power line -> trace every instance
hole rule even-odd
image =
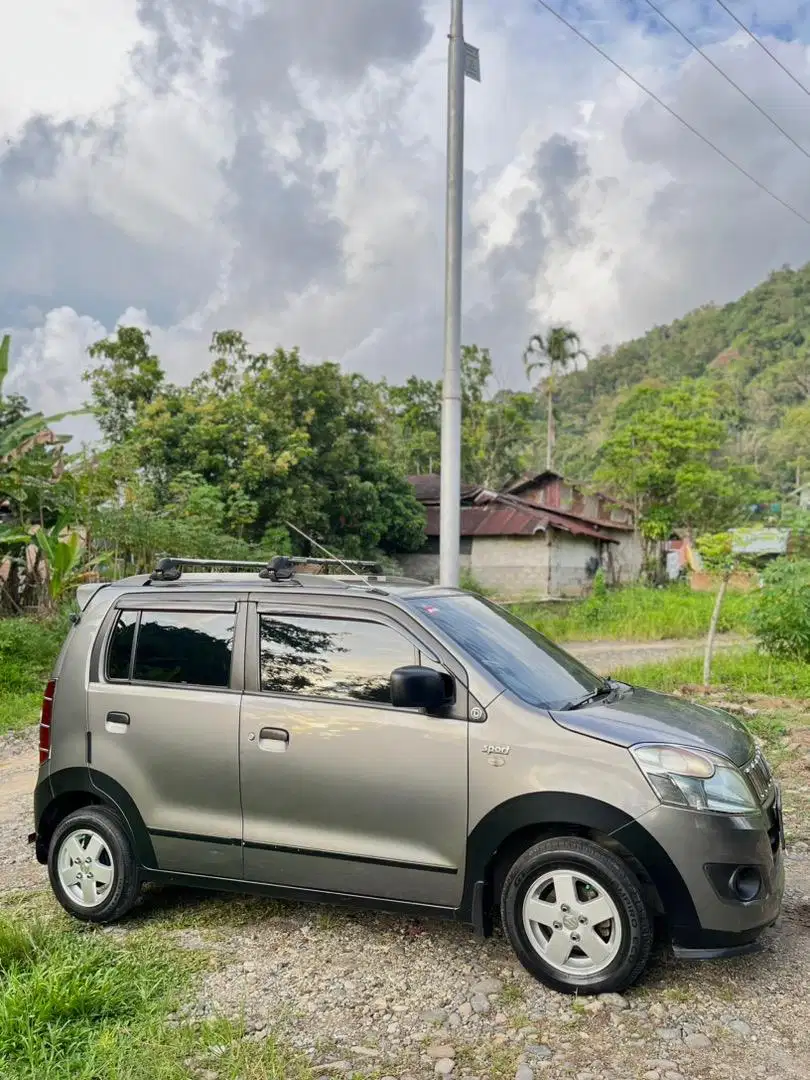
[[[578,37],[596,51],[608,62],[682,125],[754,185],[807,225],[810,226],[810,219],[771,190],[717,146],[706,136],[681,116],[656,94],[642,83],[604,50],[558,12],[545,0],[536,0],[536,2],[556,18]]]
[[[751,39],[754,43],[760,47],[806,95],[810,96],[810,90],[798,79],[796,75],[787,68],[778,58],[726,4],[723,0],[716,0],[716,2]]]
[[[810,160],[810,152],[804,147],[764,109],[709,56],[700,46],[681,29],[651,0],[645,0],[648,6],[703,58],[722,78],[738,92],[775,128],[784,136],[806,157]]]

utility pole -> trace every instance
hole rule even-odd
[[[459,584],[461,468],[461,385],[460,380],[462,235],[464,144],[465,47],[463,33],[463,0],[451,0],[452,7],[448,57],[446,253],[444,367],[441,425],[440,561],[440,584],[456,588]]]

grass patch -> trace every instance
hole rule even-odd
[[[57,616],[45,619],[25,617],[0,619],[0,734],[32,725],[38,720],[44,686],[69,627],[68,616],[65,612]]]
[[[797,661],[773,658],[754,650],[725,649],[716,654],[712,666],[712,684],[734,696],[758,695],[805,700],[810,699],[810,665]],[[671,692],[687,685],[699,685],[702,681],[703,658],[698,656],[664,661],[615,670],[611,673],[617,679],[664,692]]]
[[[193,1026],[169,1026],[166,1018],[192,988],[195,973],[205,962],[204,955],[183,955],[168,948],[160,928],[130,933],[121,945],[100,931],[57,919],[35,921],[6,913],[0,917],[0,1073],[5,1080],[171,1080],[186,1080],[206,1074],[221,1080],[309,1080],[311,1070],[303,1059],[287,1052],[271,1039],[259,1043],[245,1038],[241,1025],[224,1020],[207,1021]]]
[[[682,585],[656,589],[638,585],[609,591],[605,597],[592,597],[567,604],[525,604],[509,605],[514,613],[553,639],[558,641],[621,640],[651,641],[656,640],[700,638],[707,632],[715,599],[713,594],[696,592]],[[724,603],[719,626],[721,632],[747,633],[752,600],[750,594],[728,593]]]

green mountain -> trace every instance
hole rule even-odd
[[[782,268],[738,300],[722,306],[706,305],[666,326],[658,326],[642,337],[602,352],[591,360],[585,369],[562,377],[557,395],[558,439],[557,464],[563,472],[583,476],[591,474],[598,463],[600,445],[621,402],[639,385],[672,386],[689,379],[712,386],[720,396],[736,460],[755,468],[764,488],[783,494],[793,489],[810,468],[810,264],[800,269]]]

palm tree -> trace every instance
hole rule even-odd
[[[545,335],[539,332],[532,335],[523,355],[524,365],[529,380],[535,371],[541,373],[536,387],[539,393],[541,385],[546,396],[547,418],[547,436],[546,467],[549,471],[553,468],[555,439],[555,428],[553,407],[555,387],[555,376],[567,374],[576,367],[576,362],[579,357],[587,358],[585,351],[581,348],[579,334],[565,326],[552,326]]]

